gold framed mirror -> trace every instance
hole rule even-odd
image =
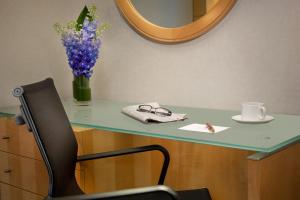
[[[146,37],[158,42],[165,43],[175,43],[187,41],[193,39],[202,35],[212,29],[216,24],[222,20],[235,4],[236,0],[191,0],[192,8],[192,12],[191,21],[183,23],[167,25],[165,26],[154,20],[161,19],[161,17],[156,17],[157,19],[149,19],[150,16],[157,16],[157,13],[153,14],[153,11],[146,11],[151,7],[150,2],[154,4],[156,7],[152,6],[155,12],[158,10],[162,10],[165,13],[167,9],[174,9],[167,5],[168,6],[157,5],[158,3],[162,3],[162,0],[158,1],[143,0],[115,0],[117,6],[119,10],[123,16],[127,21],[137,32]],[[176,18],[179,13],[185,13],[186,11],[182,12],[175,12]],[[201,8],[205,7],[205,11],[203,13],[203,9],[199,9],[199,5]],[[143,7],[147,10],[144,12],[142,11]],[[142,3],[147,3],[147,5],[142,6]],[[182,6],[178,6],[182,9],[185,8]],[[147,12],[150,13],[147,18]],[[171,17],[172,20],[175,17]],[[183,0],[185,2],[189,1]],[[174,5],[174,2],[171,3]]]

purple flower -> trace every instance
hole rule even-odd
[[[99,51],[101,44],[101,42],[96,33],[99,22],[95,21],[90,21],[86,18],[80,31],[73,31],[63,34],[62,39],[63,45],[65,46],[69,64],[72,69],[73,73],[76,77],[83,75],[88,78],[90,78],[93,72],[93,68],[99,55]]]

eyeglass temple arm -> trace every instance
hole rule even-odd
[[[80,156],[77,157],[77,162],[92,160],[97,159],[112,157],[126,155],[130,154],[146,152],[151,151],[158,151],[162,153],[164,157],[164,160],[159,179],[158,184],[161,185],[163,184],[166,176],[170,160],[169,152],[165,148],[160,145],[150,145],[146,146],[136,147],[124,149],[113,151],[105,152],[101,153],[91,154]]]

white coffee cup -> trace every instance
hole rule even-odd
[[[263,103],[257,102],[245,102],[243,103],[242,104],[241,119],[247,121],[251,121],[264,120],[266,116],[266,108],[265,108]]]

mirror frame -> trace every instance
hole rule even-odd
[[[191,40],[202,35],[206,33],[222,20],[236,3],[236,0],[220,0],[206,15],[191,23],[180,27],[172,28],[167,28],[156,25],[145,19],[136,9],[130,0],[114,0],[119,10],[128,23],[140,34],[149,38],[152,40],[163,43],[177,43],[186,41]]]

